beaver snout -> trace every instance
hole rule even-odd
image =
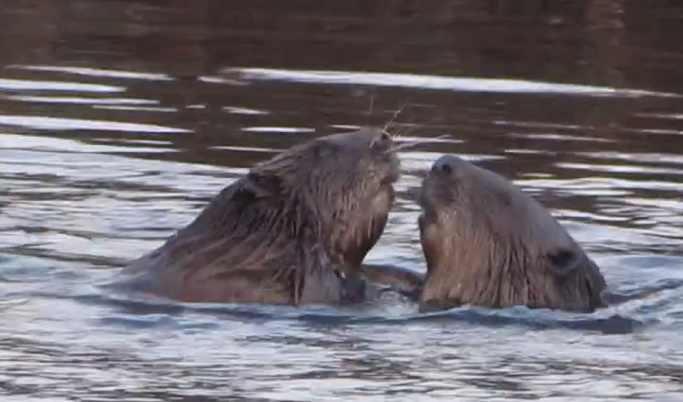
[[[461,167],[468,164],[468,162],[461,158],[454,155],[444,155],[435,161],[431,169],[431,173],[436,174],[440,173],[444,173],[449,174]]]

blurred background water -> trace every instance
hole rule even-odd
[[[0,394],[2,401],[128,401],[523,400],[680,400],[683,396],[683,269],[683,3],[672,1],[609,0],[307,1],[4,0],[0,6]],[[443,153],[456,153],[503,174],[543,202],[600,264],[611,289],[613,305],[591,315],[521,309],[495,310],[462,308],[435,315],[418,315],[415,306],[389,302],[363,309],[189,306],[129,299],[102,291],[94,285],[189,222],[212,196],[254,164],[287,147],[324,134],[365,125],[383,125],[405,104],[397,119],[404,134],[426,142],[401,154],[403,164],[398,199],[384,235],[366,261],[425,269],[416,228],[417,210],[409,191],[419,185],[419,172]],[[450,140],[428,141],[446,133]]]

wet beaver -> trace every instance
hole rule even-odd
[[[498,174],[472,164],[455,156],[447,155],[439,158],[432,166],[420,189],[419,202],[423,212],[419,218],[420,237],[427,264],[426,279],[420,294],[420,304],[423,309],[445,309],[465,304],[499,308],[517,305],[525,305],[531,308],[546,308],[589,313],[605,305],[601,294],[606,286],[599,268],[551,214],[535,200]]]
[[[393,184],[399,178],[399,164],[392,136],[383,130],[367,128],[354,132],[329,135],[295,146],[252,168],[247,175],[223,189],[188,226],[180,230],[157,249],[133,262],[121,271],[137,289],[185,302],[269,303],[297,305],[308,303],[341,303],[363,300],[366,282],[360,275],[360,266],[367,253],[375,244],[384,230],[394,198]]]

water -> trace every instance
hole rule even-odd
[[[683,323],[683,43],[683,6],[670,1],[515,1],[353,2],[192,2],[5,0],[0,9],[0,393],[3,401],[416,400],[680,400],[683,395],[683,354],[679,341]],[[419,172],[444,153],[456,153],[504,174],[543,201],[602,267],[614,304],[589,316],[518,308],[499,311],[463,308],[439,314],[419,315],[414,306],[391,301],[363,309],[300,308],[165,304],[107,293],[95,285],[190,221],[218,190],[276,151],[326,133],[364,125],[382,125],[405,103],[397,119],[405,135],[427,139],[450,133],[450,141],[433,141],[401,154],[403,169],[398,200],[385,233],[366,261],[424,269],[416,228],[417,208],[409,194],[419,183]]]

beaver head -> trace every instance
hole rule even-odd
[[[606,284],[597,266],[559,223],[539,203],[501,176],[455,156],[445,155],[435,162],[421,186],[419,200],[422,211],[419,221],[421,243],[428,267],[426,280],[420,296],[422,308],[450,308],[464,304],[492,307],[506,307],[516,305],[577,311],[592,311],[603,304],[601,294]]]
[[[392,135],[377,129],[364,129],[354,132],[330,135],[297,145],[252,168],[247,175],[223,189],[204,209],[195,220],[168,240],[163,246],[132,264],[127,272],[151,272],[156,293],[187,301],[292,303],[322,303],[362,299],[363,281],[358,278],[361,262],[383,232],[394,197],[393,184],[399,177],[399,164]]]
[[[327,249],[333,261],[351,269],[358,268],[365,256],[378,240],[384,229],[394,198],[393,183],[399,178],[399,160],[394,150],[394,139],[385,131],[377,129],[364,129],[359,131],[326,136],[295,147],[252,169],[246,178],[257,187],[253,189],[259,193],[266,191],[270,195],[295,198],[304,205],[308,214],[317,221]]]

